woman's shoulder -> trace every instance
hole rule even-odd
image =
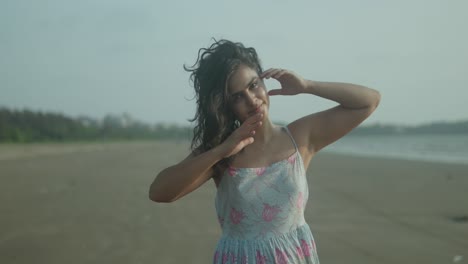
[[[307,168],[310,161],[316,153],[312,146],[314,146],[310,142],[310,131],[304,128],[304,125],[302,124],[303,120],[299,119],[286,125],[286,127],[290,133],[291,136],[295,142],[304,162],[305,169]]]
[[[285,127],[293,138],[297,145],[299,147],[308,145],[309,131],[303,127],[303,126],[299,119],[292,122],[286,125]]]

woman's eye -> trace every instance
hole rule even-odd
[[[258,82],[255,82],[251,84],[251,89],[254,89],[258,87]]]

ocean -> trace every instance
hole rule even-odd
[[[324,152],[349,154],[358,156],[396,158],[410,160],[430,161],[450,163],[468,164],[468,134],[435,135],[427,134],[419,135],[382,135],[360,136],[346,136],[323,149]]]

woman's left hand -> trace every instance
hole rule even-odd
[[[281,85],[281,89],[273,89],[268,92],[269,95],[295,95],[304,92],[307,86],[306,82],[303,78],[292,72],[287,70],[283,69],[270,68],[262,73],[259,77],[263,79],[264,78],[268,79],[273,78],[277,80]]]

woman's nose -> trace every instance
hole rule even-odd
[[[256,95],[254,93],[250,92],[249,92],[247,97],[247,101],[249,105],[255,105],[256,97]]]

